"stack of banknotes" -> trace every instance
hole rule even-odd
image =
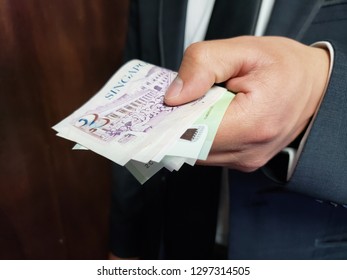
[[[207,158],[219,125],[228,106],[235,95],[221,87],[214,86],[200,99],[181,106],[172,107],[164,104],[164,96],[167,89],[178,73],[138,60],[132,60],[119,69],[104,86],[101,90],[81,107],[53,127],[59,136],[77,143],[73,149],[89,149],[128,169],[136,178],[142,184],[161,169],[166,168],[171,171],[178,171],[184,163],[194,165],[198,159],[203,161]]]

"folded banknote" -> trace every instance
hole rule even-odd
[[[165,105],[164,96],[167,89],[178,73],[138,60],[132,60],[120,68],[111,78],[99,92],[74,112],[53,127],[59,136],[77,143],[73,149],[89,149],[127,168],[142,184],[162,168],[166,168],[171,171],[178,171],[185,162],[193,166],[197,159],[203,160],[207,158],[209,152],[219,125],[226,110],[234,95],[221,87],[214,86],[202,97],[197,100],[181,106],[174,107]]]

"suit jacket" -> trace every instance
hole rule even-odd
[[[249,175],[230,170],[230,224],[229,257],[239,259],[282,259],[347,258],[347,131],[346,127],[347,83],[347,37],[344,32],[347,28],[347,1],[297,0],[293,1],[277,0],[266,31],[266,35],[286,36],[308,44],[323,40],[332,43],[335,53],[334,66],[326,93],[292,178],[286,183],[281,183],[265,176],[260,170]],[[128,41],[125,55],[126,59],[139,58],[151,63],[176,70],[179,66],[182,55],[185,22],[186,0],[142,0],[132,2]],[[234,17],[226,15],[223,19],[225,31],[213,33],[210,29],[208,33],[209,39],[222,38],[239,35],[228,29],[228,22]],[[197,176],[197,182],[201,182]]]

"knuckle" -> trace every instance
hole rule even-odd
[[[278,136],[280,132],[275,124],[270,123],[266,122],[261,122],[254,125],[254,130],[252,138],[253,142],[259,144],[265,144],[273,142]]]
[[[260,156],[256,155],[258,156],[253,157],[251,161],[249,162],[247,167],[248,171],[248,172],[252,172],[262,167],[266,164],[266,161],[264,157]]]
[[[266,162],[263,157],[257,156],[255,156],[250,159],[242,163],[238,169],[243,172],[244,172],[248,173],[253,172],[264,166]]]
[[[195,63],[196,63],[200,64],[205,62],[207,57],[207,51],[206,44],[203,42],[199,42],[191,44],[185,51],[185,56]]]
[[[269,124],[264,123],[255,125],[253,131],[248,131],[248,135],[244,136],[248,139],[248,147],[243,156],[242,155],[242,160],[239,164],[239,169],[244,172],[252,172],[262,167],[267,163],[271,156],[271,153],[269,149],[276,140],[279,135],[280,131],[276,126]]]

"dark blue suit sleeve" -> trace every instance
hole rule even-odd
[[[334,65],[328,88],[304,148],[292,178],[288,184],[288,188],[297,191],[302,192],[323,200],[326,200],[341,204],[347,204],[347,79],[347,42],[335,41],[331,40],[335,54]]]

